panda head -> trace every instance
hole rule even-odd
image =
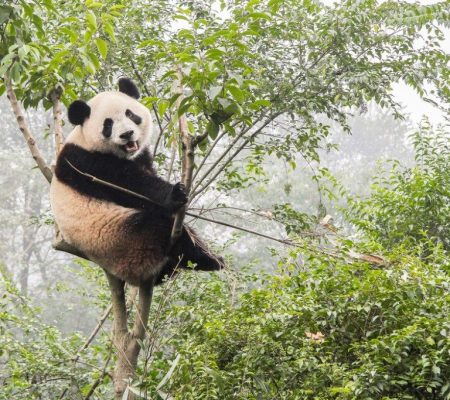
[[[76,130],[75,142],[92,151],[114,154],[121,158],[134,159],[143,149],[147,147],[152,126],[150,113],[146,107],[137,101],[139,97],[139,91],[133,82],[127,78],[120,78],[119,83],[119,92],[103,92],[98,94],[87,103],[81,100],[77,100],[68,107],[68,118],[71,123],[78,126]]]

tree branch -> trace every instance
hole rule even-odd
[[[194,148],[195,150],[194,138],[189,134],[187,122],[185,115],[181,115],[179,118],[179,129],[182,148],[181,163],[182,161],[181,181],[184,185],[186,190],[186,194],[189,195],[192,182],[194,163]],[[177,239],[181,236],[184,219],[187,207],[187,204],[176,213],[171,233],[170,246],[174,245]],[[183,97],[182,74],[181,69],[178,65],[177,70],[178,85],[176,90],[180,94],[177,99],[177,108],[178,110]]]
[[[36,163],[38,167],[48,182],[51,182],[52,176],[52,172],[42,155],[39,149],[35,139],[24,116],[16,96],[10,80],[8,77],[5,77],[5,84],[7,91],[7,96],[10,102],[20,130],[22,133],[26,141],[32,156]]]
[[[196,214],[190,213],[184,209],[183,216],[186,215],[203,220],[217,224],[229,227],[234,229],[239,230],[269,239],[282,243],[290,245],[295,245],[287,239],[279,239],[244,228],[240,227],[221,221],[212,219]],[[82,172],[71,163],[66,160],[70,166],[74,169],[79,173],[91,179],[92,181],[115,189],[149,202],[153,204],[161,205],[149,198],[140,194],[117,185],[107,182],[87,173]]]
[[[113,351],[112,353],[112,348],[111,348],[108,356],[100,376],[97,379],[91,387],[89,391],[85,397],[84,400],[89,400],[94,393],[96,389],[102,382],[106,375],[108,374],[106,370],[112,357]]]
[[[153,157],[155,157],[160,141],[163,135],[164,129],[164,128],[161,121],[159,117],[158,111],[155,105],[153,103],[152,108],[159,127],[159,131],[160,131],[155,144],[153,152]],[[146,94],[150,98],[151,94],[142,76],[136,66],[133,60],[130,60],[131,65],[134,72],[134,73],[143,87]]]
[[[56,88],[51,91],[49,98],[52,102],[53,106],[52,107],[53,113],[54,131],[55,145],[56,157],[60,152],[64,144],[64,140],[62,128],[62,115],[61,104],[60,99],[62,92],[61,88]]]
[[[225,168],[243,149],[249,142],[253,139],[270,123],[281,114],[281,112],[277,112],[268,117],[266,121],[254,132],[247,138],[243,142],[213,175],[203,186],[199,187],[201,183],[217,166],[220,162],[232,149],[239,139],[241,139],[243,136],[249,129],[244,129],[233,142],[231,145],[229,145],[225,151],[208,170],[200,179],[196,184],[190,197],[190,201],[207,188],[217,177]]]
[[[82,346],[81,346],[76,355],[73,359],[74,362],[78,361],[81,355],[81,352],[85,350],[92,342],[96,336],[102,326],[107,319],[110,314],[112,310],[112,304],[110,304],[107,308],[104,313],[99,320],[96,326],[92,332],[89,337]]]
[[[87,255],[86,255],[77,248],[66,242],[61,233],[57,225],[55,225],[55,235],[54,239],[52,243],[52,247],[56,250],[65,252],[73,255],[77,257],[83,258],[89,261],[90,261]]]
[[[203,166],[213,150],[226,133],[226,131],[222,131],[216,138],[209,148],[206,154],[204,155],[193,176],[193,177],[194,182],[199,172]]]

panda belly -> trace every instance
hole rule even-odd
[[[130,223],[139,211],[134,209],[122,207],[113,203],[99,200],[83,195],[54,177],[51,186],[51,205],[56,221],[64,239],[73,246],[80,250],[96,263],[108,272],[133,285],[138,285],[158,275],[167,260],[163,253],[163,249],[160,243],[151,238],[153,233],[156,240],[158,232],[153,232],[151,227],[147,227],[145,236]]]

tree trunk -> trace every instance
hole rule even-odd
[[[125,391],[136,369],[138,357],[141,348],[139,344],[145,337],[149,314],[153,291],[153,281],[139,287],[139,299],[132,331],[128,330],[127,320],[128,320],[125,296],[125,287],[124,282],[113,276],[108,273],[106,273],[111,288],[113,313],[114,317],[113,338],[113,343],[117,351],[117,359],[113,377],[114,383],[115,396],[116,400],[122,400]],[[135,397],[131,393],[127,396],[130,400]]]

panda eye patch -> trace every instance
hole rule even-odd
[[[104,120],[102,133],[104,137],[108,138],[110,137],[112,133],[113,121],[111,118],[107,118]]]
[[[142,118],[132,112],[131,110],[127,109],[125,113],[126,117],[130,119],[132,121],[137,125],[141,124],[142,120]]]

